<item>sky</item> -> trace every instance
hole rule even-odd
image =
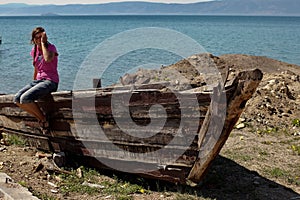
[[[205,1],[210,1],[208,0],[54,0],[50,1],[40,0],[1,0],[0,4],[15,3],[37,4],[39,5],[50,4],[62,5],[69,4],[96,4],[112,2],[133,1],[143,1],[152,2],[171,3],[191,3]]]

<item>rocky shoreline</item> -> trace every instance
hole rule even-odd
[[[287,129],[287,131],[291,131],[295,134],[300,134],[299,128],[293,125],[292,121],[300,118],[300,66],[283,62],[262,56],[256,56],[237,54],[232,54],[217,56],[210,54],[198,54],[190,57],[170,66],[164,66],[159,69],[139,69],[136,73],[126,74],[120,78],[120,83],[115,85],[123,85],[142,84],[170,82],[172,88],[176,90],[183,90],[190,89],[201,86],[205,89],[210,85],[211,80],[216,81],[222,75],[212,75],[206,70],[214,67],[219,70],[223,70],[228,67],[229,72],[228,77],[229,81],[233,79],[239,71],[247,69],[253,69],[258,68],[264,73],[264,77],[256,92],[248,102],[246,108],[241,117],[239,128],[247,126],[255,127],[257,130],[280,129]],[[195,60],[197,60],[196,68],[199,67],[202,69],[195,69]],[[216,71],[211,70],[212,73],[216,73]],[[180,71],[180,75],[175,73]],[[203,65],[205,72],[203,74]]]
[[[300,119],[300,66],[286,63],[265,57],[244,55],[224,55],[219,58],[226,60],[224,61],[231,65],[234,71],[246,68],[256,67],[263,71],[264,76],[256,92],[248,102],[246,108],[243,113],[240,120],[245,121],[250,126],[257,131],[279,130],[288,132],[291,134],[300,135],[300,130],[297,124],[293,123],[294,120]]]

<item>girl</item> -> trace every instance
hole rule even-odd
[[[33,64],[34,68],[33,81],[20,90],[15,96],[14,101],[18,106],[32,115],[38,119],[40,125],[43,130],[48,129],[49,123],[45,114],[41,110],[35,101],[36,100],[49,94],[57,90],[59,81],[59,77],[57,69],[58,61],[58,54],[55,45],[48,42],[46,33],[43,27],[36,27],[32,32],[31,44],[34,45],[30,53],[33,58]]]

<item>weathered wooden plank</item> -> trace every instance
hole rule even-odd
[[[151,165],[152,164],[146,163],[138,162],[118,161],[108,159],[104,158],[98,158],[86,156],[84,156],[84,160],[81,157],[77,160],[83,160],[85,165],[92,166],[92,167],[106,169],[115,170],[108,167],[109,166],[115,166],[116,164],[121,167],[125,169],[131,169],[137,174],[146,178],[163,180],[176,183],[185,183],[185,179],[186,175],[188,172],[184,166],[183,167],[177,166],[173,168],[173,166],[161,166],[156,163]],[[155,171],[154,171],[150,169],[159,169]],[[106,163],[106,165],[104,164],[102,163]]]
[[[147,154],[146,160],[144,153],[147,152],[154,152],[164,147],[156,145],[140,144],[133,144],[123,143],[113,144],[109,142],[99,141],[87,141],[73,140],[71,143],[69,140],[65,140],[65,138],[60,138],[60,150],[74,153],[87,156],[100,157],[112,159],[117,160],[135,161],[147,163],[161,163],[162,160],[159,159],[163,158],[170,159],[174,161],[173,165],[181,165],[190,166],[196,159],[197,154],[197,150],[189,147],[184,148],[179,146],[168,146],[168,151],[161,151],[164,153],[160,153],[158,158],[157,154]],[[177,154],[182,152],[182,148],[186,151],[183,155]],[[59,138],[55,138],[50,140],[54,142]]]
[[[217,156],[228,137],[230,133],[242,112],[245,107],[247,100],[249,100],[261,81],[263,76],[262,72],[257,69],[256,70],[244,72],[239,73],[235,79],[232,85],[236,86],[236,89],[234,93],[227,97],[227,109],[225,121],[220,136],[215,140],[213,140],[214,144],[208,144],[212,146],[212,148],[206,151],[204,144],[212,143],[206,135],[205,140],[201,139],[198,148],[204,151],[199,151],[199,155],[196,162],[191,170],[187,179],[193,183],[198,183],[201,179],[207,170],[209,165],[213,159]],[[211,127],[215,127],[219,126],[214,122],[212,115],[208,115],[209,119],[208,119],[212,124],[206,123],[205,126],[202,126],[203,129],[207,129],[208,124]],[[213,105],[210,109],[210,113],[215,113]],[[213,132],[203,131],[207,134],[213,135]],[[201,138],[201,135],[198,136]],[[211,131],[215,131],[214,129]]]

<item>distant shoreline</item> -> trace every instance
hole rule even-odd
[[[227,14],[221,15],[223,14],[138,14],[140,13],[134,14],[78,14],[74,15],[68,14],[44,13],[46,14],[26,15],[1,15],[0,13],[0,17],[34,17],[38,16],[47,17],[84,17],[103,16],[146,16],[161,17],[165,16],[169,17],[172,16],[177,17],[175,16],[180,16],[185,17],[183,16],[190,17],[196,16],[203,17],[287,17],[300,18],[300,15],[233,15]]]
[[[213,0],[211,1],[188,3],[170,3],[156,2],[134,1],[115,2],[94,4],[74,4],[58,5],[50,4],[40,5],[18,4],[6,4],[0,5],[0,12],[3,15],[9,15],[26,16],[30,15],[37,16],[46,13],[54,13],[60,15],[216,15],[255,16],[300,16],[300,5],[298,0],[278,0],[271,3],[272,5],[260,0],[244,1],[246,0],[237,0],[233,1],[227,0],[219,1],[221,0]]]

